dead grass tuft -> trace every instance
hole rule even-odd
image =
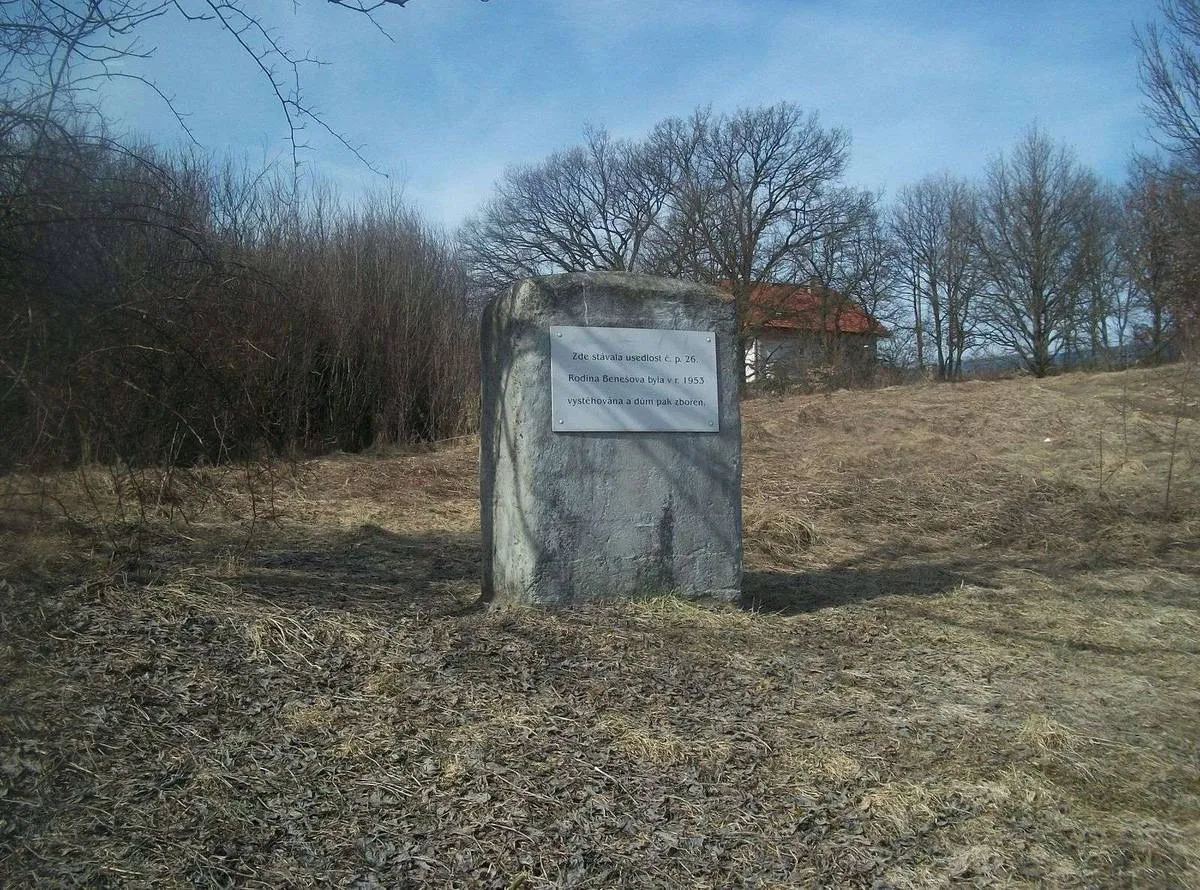
[[[747,548],[759,555],[784,564],[794,563],[801,555],[818,541],[817,531],[813,522],[801,514],[760,504],[744,504],[744,531]]]

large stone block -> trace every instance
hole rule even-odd
[[[742,577],[741,488],[740,360],[734,307],[729,297],[712,287],[625,273],[579,273],[524,280],[487,305],[482,321],[481,500],[485,599],[542,604],[560,604],[610,598],[633,598],[665,593],[730,600],[739,596]],[[551,328],[558,326],[711,332],[715,340],[717,424],[712,432],[559,432],[552,411]]]

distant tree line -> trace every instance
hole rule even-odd
[[[979,183],[939,174],[902,188],[891,202],[844,184],[850,138],[789,103],[719,115],[702,108],[688,118],[664,120],[642,140],[615,140],[602,130],[588,130],[584,143],[535,164],[509,168],[492,196],[462,230],[463,256],[476,284],[489,291],[527,275],[603,269],[649,272],[720,284],[733,293],[748,341],[749,295],[761,283],[796,282],[812,286],[835,313],[841,300],[850,300],[895,329],[891,358],[928,368],[946,380],[962,376],[964,356],[981,349],[1015,354],[1035,376],[1050,373],[1062,355],[1103,357],[1138,336],[1156,355],[1181,338],[1196,316],[1194,279],[1198,246],[1196,177],[1186,165],[1137,159],[1128,182],[1118,187],[1104,182],[1038,127],[1030,127],[1010,150],[993,159]]]
[[[1033,375],[1046,376],[1064,357],[1077,366],[1089,355],[1098,366],[1136,339],[1151,357],[1165,358],[1195,334],[1196,294],[1186,283],[1196,267],[1185,257],[1196,234],[1191,220],[1200,204],[1185,172],[1175,166],[1163,167],[1144,158],[1134,159],[1127,183],[1114,187],[1080,164],[1068,146],[1054,143],[1044,131],[1032,126],[1010,151],[992,160],[981,182],[973,183],[947,175],[927,178],[901,189],[889,213],[890,236],[900,272],[901,294],[911,311],[912,352],[917,366],[933,368],[944,380],[961,377],[965,352],[978,349],[1015,355]]]

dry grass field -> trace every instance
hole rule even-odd
[[[199,470],[162,480],[146,520],[117,522],[112,480],[99,470],[44,481],[55,501],[33,497],[34,479],[0,479],[0,886],[376,887],[1200,887],[1200,381],[1175,368],[752,400],[745,408],[746,601],[740,609],[657,600],[556,612],[479,610],[476,443],[469,439],[419,453],[329,457],[272,472]]]

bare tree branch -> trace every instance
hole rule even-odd
[[[539,165],[509,168],[480,213],[465,224],[461,244],[476,281],[487,290],[500,289],[519,277],[557,272],[596,270],[629,271],[641,269],[648,239],[668,199],[672,183],[670,168],[649,144],[612,140],[604,130],[587,130],[584,144],[552,155]]]
[[[196,138],[185,123],[186,116],[167,91],[137,70],[119,69],[112,63],[150,59],[157,49],[143,45],[139,35],[149,22],[167,16],[177,16],[184,24],[215,23],[257,67],[284,116],[294,169],[299,167],[304,144],[300,137],[307,124],[322,130],[371,171],[381,173],[369,160],[361,147],[334,126],[304,97],[302,68],[325,64],[289,48],[271,25],[269,15],[247,0],[90,0],[78,4],[52,0],[3,0],[0,4],[0,64],[6,105],[13,106],[33,98],[50,116],[65,103],[73,113],[97,116],[100,110],[84,97],[98,81],[122,78],[143,84],[167,106],[190,139]],[[365,2],[354,0],[328,0],[335,5],[361,14],[390,39],[373,14],[385,6],[403,7],[408,0]]]
[[[1187,156],[1193,166],[1200,166],[1200,0],[1160,0],[1160,9],[1165,21],[1164,25],[1150,24],[1135,32],[1135,44],[1140,52],[1139,73],[1143,92],[1147,100],[1146,111],[1157,130],[1155,140],[1171,152]]]

